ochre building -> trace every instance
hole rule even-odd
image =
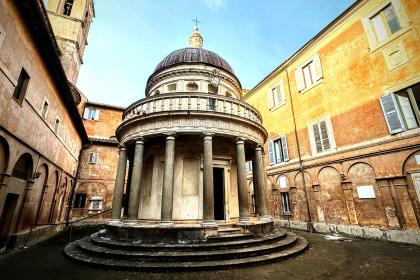
[[[406,230],[401,240],[418,231],[420,218],[420,110],[420,11],[418,1],[404,0],[385,1],[357,1],[300,49],[282,63],[245,95],[245,100],[261,112],[269,137],[265,146],[267,173],[272,189],[269,197],[272,213],[286,225],[298,228],[305,228],[309,225],[322,232],[332,231],[367,237],[375,237],[394,240],[396,231],[381,231],[391,229]]]

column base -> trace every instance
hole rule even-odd
[[[112,225],[115,224],[120,224],[121,223],[121,219],[110,219],[108,222],[108,224]]]
[[[207,221],[202,221],[201,225],[203,226],[201,227],[208,228],[213,228],[211,227],[215,228],[214,227],[218,228],[218,227],[215,220],[205,220]]]
[[[128,219],[124,221],[125,224],[130,225],[138,225],[139,223],[139,221],[137,220],[128,220]]]
[[[174,225],[173,221],[169,220],[165,221],[162,221],[160,222],[159,227],[172,227]]]
[[[239,224],[244,225],[249,225],[254,224],[248,219],[250,218],[239,218]]]
[[[273,220],[271,216],[272,215],[263,215],[265,216],[261,216],[257,219],[260,221],[265,222],[269,222]]]

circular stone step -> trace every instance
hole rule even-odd
[[[286,249],[268,254],[224,260],[189,261],[156,261],[116,259],[94,256],[87,254],[79,249],[77,242],[74,242],[65,247],[65,254],[75,260],[85,263],[93,264],[106,267],[125,269],[156,270],[160,270],[164,269],[168,270],[203,269],[211,269],[236,266],[257,264],[276,260],[285,259],[293,256],[304,251],[308,246],[308,242],[303,238],[298,236],[294,245]]]
[[[122,269],[166,269],[170,270],[181,269],[207,269],[260,263],[290,257],[303,251],[308,245],[307,241],[303,238],[291,232],[280,231],[263,237],[251,237],[246,240],[239,240],[223,242],[187,244],[141,244],[118,246],[125,242],[117,242],[109,240],[102,240],[97,235],[93,235],[74,242],[66,246],[64,251],[66,255],[73,259],[81,262]]]

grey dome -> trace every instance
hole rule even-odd
[[[154,73],[167,68],[178,64],[193,63],[201,63],[210,65],[224,70],[234,75],[234,72],[230,65],[221,57],[217,54],[208,50],[200,48],[184,48],[182,49],[176,50],[171,53],[162,60],[156,67]]]

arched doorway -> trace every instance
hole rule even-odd
[[[6,173],[7,167],[8,167],[9,155],[9,148],[7,142],[4,138],[0,137],[0,173],[2,174]],[[0,184],[2,183],[4,179],[4,175],[0,175]]]
[[[11,176],[8,181],[7,193],[6,193],[4,202],[0,217],[0,247],[4,246],[10,234],[14,231],[15,225],[19,225],[19,213],[24,206],[24,198],[28,183],[28,180],[32,178],[33,166],[33,161],[31,155],[26,153],[21,155],[15,164]]]

